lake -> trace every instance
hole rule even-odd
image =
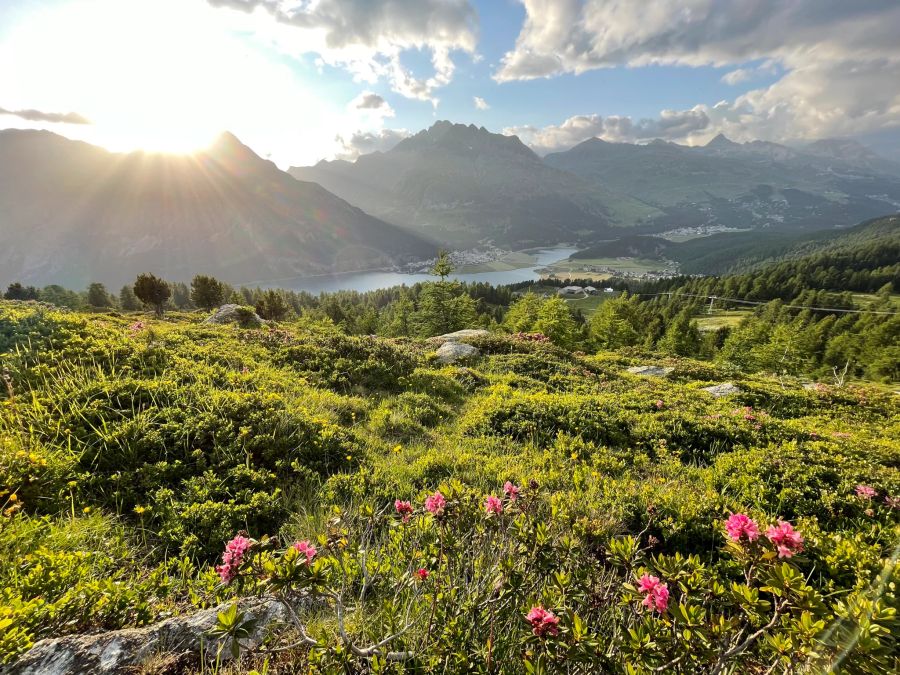
[[[436,277],[426,274],[408,274],[393,272],[365,272],[290,278],[279,280],[277,287],[298,291],[305,291],[315,294],[345,290],[364,292],[401,285],[411,285],[419,282],[434,281]],[[496,285],[503,285],[539,279],[538,270],[551,263],[567,258],[579,249],[573,248],[540,249],[532,254],[536,257],[535,265],[512,270],[450,275],[452,279],[472,283],[481,282]]]

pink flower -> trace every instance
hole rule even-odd
[[[884,501],[887,506],[892,509],[900,509],[900,497],[895,497],[886,495],[884,498]]]
[[[520,488],[509,481],[506,481],[503,487],[503,491],[510,502],[515,502],[519,496]]]
[[[252,544],[251,540],[241,535],[237,535],[230,541],[226,544],[222,559],[223,564],[215,568],[223,583],[228,584],[236,577],[244,556],[246,552]]]
[[[644,574],[638,581],[638,587],[641,593],[645,593],[652,592],[661,583],[659,578],[655,576]]]
[[[661,400],[657,400],[655,403],[656,408],[658,409],[662,409],[664,406],[664,402]]]
[[[413,512],[412,504],[408,501],[403,501],[398,498],[395,502],[395,511],[401,516],[404,523],[408,523]]]
[[[875,497],[877,493],[875,489],[866,485],[860,484],[855,487],[855,492],[858,497],[865,499],[870,500]]]
[[[559,618],[555,616],[553,612],[545,609],[539,605],[531,608],[526,617],[531,625],[534,636],[542,637],[546,634],[553,636],[557,635],[559,631],[558,626]]]
[[[430,573],[426,568],[420,568],[414,573],[417,578],[421,581],[425,581],[429,577]]]
[[[137,321],[128,326],[128,330],[133,333],[135,333],[145,328],[145,323],[141,321]]]
[[[669,599],[669,591],[666,584],[660,581],[659,577],[645,574],[638,580],[638,588],[640,592],[646,594],[641,604],[650,609],[655,609],[661,613],[667,610]]]
[[[425,508],[436,517],[441,517],[444,513],[446,505],[446,501],[443,495],[438,490],[432,495],[425,499]]]
[[[760,535],[757,523],[746,515],[741,513],[737,513],[731,515],[726,522],[725,527],[730,539],[734,541],[739,541],[744,537],[751,542],[755,541]]]
[[[779,520],[776,526],[770,526],[766,533],[767,538],[776,546],[779,558],[789,558],[803,550],[803,538],[792,526],[789,522]]]
[[[307,566],[317,554],[317,548],[308,540],[294,542],[293,548],[302,555],[305,555]]]
[[[487,497],[485,504],[485,509],[486,513],[491,514],[496,514],[498,515],[502,513],[503,508],[501,500],[497,497],[492,495]]]

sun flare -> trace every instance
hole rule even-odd
[[[151,5],[135,0],[87,0],[32,14],[0,48],[0,65],[14,63],[16,68],[0,67],[0,80],[6,101],[23,101],[23,106],[53,109],[60,106],[83,113],[93,124],[66,129],[68,133],[116,151],[192,152],[206,147],[222,130],[231,130],[264,148],[269,140],[266,120],[274,125],[314,125],[328,119],[318,98],[259,42],[248,41],[235,32],[232,15],[195,0],[159,0]],[[323,142],[330,142],[335,134],[322,134]]]

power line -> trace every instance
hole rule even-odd
[[[665,292],[661,293],[642,293],[636,294],[642,296],[674,296],[689,297],[707,299],[713,301],[720,300],[726,302],[731,302],[752,305],[764,305],[771,301],[763,302],[709,295],[705,295],[675,292]],[[837,308],[791,305],[783,305],[784,308],[797,309],[806,309],[814,311],[821,311],[845,313],[873,314],[884,315],[895,315],[900,314],[899,312]]]

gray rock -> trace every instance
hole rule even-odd
[[[441,345],[437,352],[437,358],[441,363],[448,364],[477,357],[480,353],[476,347],[467,344],[449,341]]]
[[[88,635],[76,635],[45,639],[38,642],[16,662],[0,669],[2,675],[63,675],[87,673],[107,674],[129,672],[136,666],[162,654],[199,653],[202,642],[204,652],[214,659],[221,646],[221,656],[223,660],[230,658],[230,642],[207,637],[207,633],[216,625],[217,613],[228,608],[230,603],[189,615],[171,618],[149,626]],[[246,614],[245,619],[257,619],[247,638],[239,640],[242,647],[252,649],[260,645],[270,630],[288,620],[288,611],[283,603],[273,598],[244,598],[239,603],[239,609]]]
[[[266,322],[253,311],[246,311],[240,305],[234,304],[225,304],[218,308],[213,315],[207,318],[204,322],[206,324],[215,324],[238,323],[245,327],[257,327],[262,326]]]
[[[490,331],[483,329],[464,329],[461,330],[429,338],[430,342],[444,343],[447,342],[456,342],[461,340],[486,336],[491,335]]]
[[[644,376],[661,377],[665,377],[675,369],[671,367],[665,367],[650,365],[645,365],[643,366],[634,366],[627,369],[628,373]]]
[[[703,388],[701,390],[711,394],[714,398],[718,398],[738,394],[743,390],[731,382],[727,382]]]

